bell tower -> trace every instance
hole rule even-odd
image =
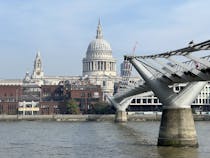
[[[39,50],[36,55],[36,57],[34,63],[34,67],[32,77],[32,79],[39,79],[44,77],[44,73],[42,69],[42,63],[41,58]]]

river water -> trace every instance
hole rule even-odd
[[[196,122],[196,126],[199,143],[199,148],[184,148],[162,147],[156,147],[159,129],[159,122],[129,122],[125,124],[117,124],[110,122],[57,122],[25,121],[18,122],[0,122],[0,158],[111,158],[186,158],[210,158],[210,122]]]

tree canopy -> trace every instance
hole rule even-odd
[[[110,114],[115,113],[114,109],[106,102],[99,102],[95,104],[92,106],[92,108],[91,113],[98,114]]]
[[[79,106],[78,106],[76,101],[72,99],[70,100],[66,103],[67,109],[67,113],[70,114],[80,114],[80,110]]]

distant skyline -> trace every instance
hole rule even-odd
[[[43,63],[43,68],[45,75],[52,76],[63,76],[82,75],[82,60],[85,56],[88,45],[95,38],[98,21],[100,17],[104,37],[111,45],[114,57],[117,59],[118,73],[120,64],[123,60],[123,55],[131,53],[136,41],[138,42],[135,53],[137,55],[159,53],[187,46],[189,41],[194,40],[195,43],[210,39],[210,23],[209,19],[210,15],[210,1],[202,0],[178,0],[174,1],[162,0],[124,0],[120,1],[102,0],[45,0],[6,0],[0,0],[0,52],[1,56],[0,69],[0,79],[4,79],[23,78],[27,70],[32,74],[33,64],[37,51],[40,51]]]

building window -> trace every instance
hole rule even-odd
[[[81,94],[81,97],[85,97],[85,93],[83,91]]]
[[[135,103],[136,99],[134,99],[130,102],[132,103]]]
[[[175,90],[178,92],[180,89],[181,88],[177,86],[176,88],[175,86]]]
[[[158,103],[158,100],[156,99],[154,99],[154,103]]]
[[[94,92],[94,98],[98,98],[99,96],[99,92]]]
[[[88,97],[91,97],[91,93],[88,93]]]

